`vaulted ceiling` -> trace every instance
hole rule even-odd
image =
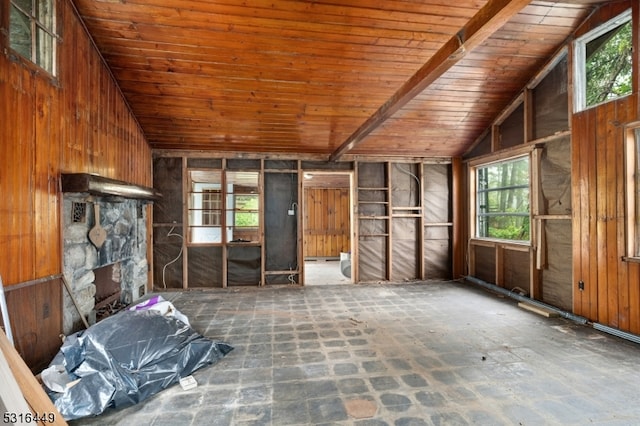
[[[162,150],[195,150],[279,154],[303,154],[336,160],[346,154],[427,157],[460,156],[566,40],[598,3],[591,0],[567,0],[563,2],[509,0],[126,0],[73,0],[88,30],[112,72],[153,149]]]

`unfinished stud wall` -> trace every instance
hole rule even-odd
[[[265,264],[265,284],[286,284],[299,283],[299,272],[298,251],[299,247],[298,234],[298,216],[300,212],[298,198],[298,177],[297,162],[293,161],[282,164],[265,162],[265,201],[264,212],[266,225],[265,230],[265,253],[266,257]]]
[[[466,159],[473,174],[473,167],[520,155],[529,155],[531,167],[530,180],[531,189],[530,194],[530,241],[519,243],[503,240],[478,239],[471,235],[468,246],[469,274],[483,280],[511,290],[517,288],[536,300],[540,300],[563,309],[570,309],[572,297],[571,280],[571,134],[569,128],[567,53],[562,52],[543,69],[514,101],[504,111],[467,155]],[[468,187],[469,198],[473,199],[475,188]],[[475,218],[467,217],[469,227]]]
[[[371,162],[358,162],[357,167],[357,216],[359,237],[357,246],[359,265],[358,278],[361,282],[421,280],[426,279],[450,279],[452,274],[451,240],[453,223],[451,217],[451,164]]]
[[[171,157],[157,156],[154,160],[155,186],[165,197],[154,205],[154,284],[156,289],[207,288],[243,285],[300,284],[303,270],[302,214],[306,204],[301,176],[306,172],[354,172],[356,186],[354,232],[357,236],[351,258],[359,264],[354,277],[356,282],[399,281],[430,279],[450,279],[452,274],[451,163],[423,163],[362,162],[358,163],[330,163],[290,160],[276,160],[212,159],[200,157]],[[263,183],[261,216],[263,236],[256,244],[235,244],[227,243],[195,244],[183,241],[182,236],[188,231],[185,217],[185,178],[189,170],[256,170],[257,166]],[[340,189],[340,205],[349,211],[347,190]],[[335,247],[348,252],[351,244],[345,243]]]

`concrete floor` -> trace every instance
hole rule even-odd
[[[472,425],[636,425],[640,423],[640,346],[561,318],[546,318],[519,308],[515,302],[470,285],[453,282],[433,282],[416,284],[257,288],[240,288],[163,294],[190,318],[193,327],[208,337],[235,345],[235,349],[218,363],[193,373],[199,387],[184,392],[178,384],[135,406],[119,410],[110,410],[98,417],[71,422],[80,425]]]

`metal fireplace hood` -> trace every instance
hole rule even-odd
[[[103,177],[98,175],[86,173],[62,173],[61,180],[62,192],[67,192],[86,193],[97,196],[118,197],[151,201],[160,199],[163,196],[155,189],[126,182]]]

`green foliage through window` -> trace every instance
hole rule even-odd
[[[591,106],[632,93],[632,24],[630,20],[625,23],[586,43],[586,105]]]
[[[259,199],[257,194],[248,194],[246,195],[235,195],[235,208],[234,225],[237,227],[259,227]]]
[[[500,162],[477,168],[477,236],[481,237],[520,241],[528,241],[530,237],[529,188],[529,156]]]

